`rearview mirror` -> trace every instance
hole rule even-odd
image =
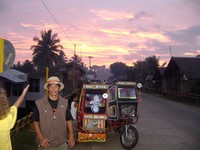
[[[142,84],[140,83],[138,83],[137,86],[140,90],[142,88]]]

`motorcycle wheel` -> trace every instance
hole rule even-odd
[[[120,142],[122,146],[123,147],[128,150],[130,150],[135,147],[138,141],[138,133],[135,127],[131,126],[128,126],[127,131],[127,135],[126,132],[126,128],[123,129],[120,135]]]

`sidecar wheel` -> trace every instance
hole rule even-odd
[[[135,147],[138,141],[138,133],[135,127],[131,126],[129,126],[127,130],[127,136],[126,133],[126,129],[124,128],[121,133],[120,136],[120,142],[122,146],[123,147],[128,150],[130,150]]]

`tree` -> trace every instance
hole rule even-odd
[[[126,71],[127,67],[126,64],[125,64],[121,62],[116,62],[110,65],[111,74],[112,73],[114,77],[122,77],[126,76]]]
[[[61,64],[67,61],[63,50],[63,46],[59,44],[60,41],[61,40],[56,37],[59,35],[55,34],[52,35],[52,30],[47,30],[49,31],[41,31],[41,39],[35,36],[33,39],[36,43],[37,41],[37,45],[30,46],[33,51],[33,56],[32,60],[34,65],[37,69],[39,71],[43,70],[47,67],[53,67],[53,66]]]
[[[133,74],[135,77],[135,81],[137,82],[141,82],[142,84],[147,75],[146,65],[147,64],[142,61],[138,61],[133,64],[134,65],[133,68]]]
[[[158,58],[155,56],[150,56],[152,57],[147,57],[144,62],[145,64],[146,62],[146,67],[145,65],[146,68],[144,69],[147,69],[147,74],[149,75],[153,75],[159,65],[159,56]]]
[[[59,61],[60,61],[59,64],[66,64],[67,61],[68,63],[68,60],[64,52],[65,51],[60,51],[60,57],[61,57]]]
[[[83,66],[82,58],[75,54],[74,57],[73,55],[69,61],[72,62],[76,62],[74,63],[79,64]]]
[[[199,54],[195,57],[200,58],[200,54]]]
[[[129,65],[126,70],[127,78],[128,81],[135,81],[135,76],[133,71],[133,67],[129,67]]]
[[[11,69],[15,69],[16,70],[21,71],[22,67],[22,63],[21,65],[20,61],[18,61],[17,64],[13,64],[11,68]]]
[[[22,72],[27,73],[31,73],[36,71],[34,66],[32,62],[28,60],[25,60],[23,63],[22,68]]]
[[[143,61],[138,61],[134,63],[133,69],[133,73],[135,77],[135,79],[137,82],[141,82],[143,83],[147,77],[148,76],[153,76],[153,74],[154,74],[156,70],[159,65],[159,56],[158,58],[155,56],[150,56],[152,57],[148,57]],[[163,66],[165,64],[164,62]]]
[[[18,60],[17,64],[13,64],[12,69],[15,69],[22,72],[27,73],[31,73],[35,71],[36,71],[32,62],[28,60],[25,60],[22,65]]]

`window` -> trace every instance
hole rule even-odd
[[[102,91],[104,90],[100,91],[90,90],[86,92],[84,99],[85,99],[84,110],[85,112],[90,113],[104,113],[106,110],[106,105],[107,95],[106,91]]]
[[[111,105],[113,106],[109,106],[109,116],[112,117],[116,117],[117,113],[116,112],[116,105]]]
[[[31,92],[39,92],[40,90],[40,85],[39,87],[40,83],[40,80],[38,79],[30,79],[29,82],[30,85],[29,90]]]
[[[12,96],[20,96],[23,90],[23,84],[15,84],[17,85],[13,85]]]
[[[134,88],[124,87],[122,88],[118,88],[118,96],[119,98],[134,99],[136,98],[136,93]]]
[[[7,94],[8,97],[10,97],[12,93],[11,92],[12,87],[10,82],[5,82],[5,87]]]
[[[109,101],[113,101],[116,100],[115,92],[116,94],[115,90],[115,86],[114,86],[110,89],[110,93],[109,97],[110,95]]]

